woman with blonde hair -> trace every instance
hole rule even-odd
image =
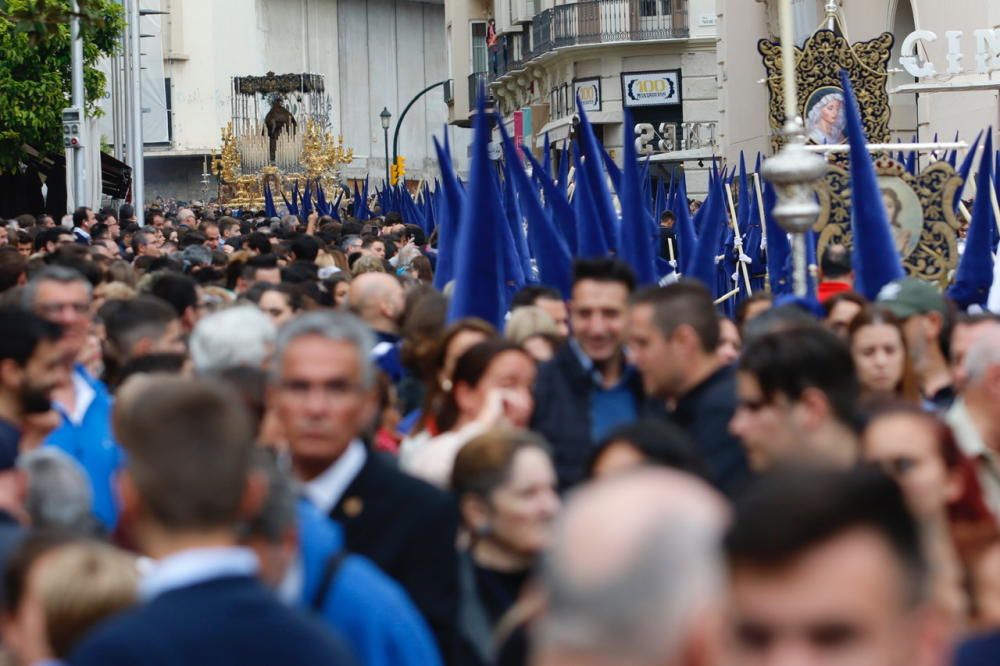
[[[511,314],[506,324],[504,333],[506,338],[520,345],[539,362],[544,362],[552,359],[561,343],[557,325],[553,318],[542,307],[533,305],[516,308]]]
[[[5,579],[7,592],[3,631],[4,645],[13,653],[20,664],[54,663],[65,660],[87,633],[104,620],[131,607],[137,602],[139,577],[136,558],[123,551],[99,542],[83,540],[61,534],[41,532],[27,539],[17,550],[8,564]]]

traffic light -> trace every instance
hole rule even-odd
[[[398,177],[397,165],[394,163],[390,165],[390,184],[394,186],[397,183]]]
[[[405,166],[406,158],[402,156],[397,156],[397,175],[400,180],[405,180],[406,169]]]

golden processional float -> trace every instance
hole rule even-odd
[[[277,199],[280,193],[289,198],[295,183],[318,182],[325,190],[335,189],[340,183],[342,166],[353,162],[353,149],[345,148],[342,136],[333,136],[329,129],[330,104],[322,75],[313,74],[277,74],[270,72],[263,76],[233,77],[231,120],[222,131],[222,146],[218,155],[213,155],[211,170],[219,179],[218,202],[235,208],[263,209],[265,183]]]

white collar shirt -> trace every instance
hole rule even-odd
[[[319,511],[325,515],[331,512],[363,467],[367,459],[367,452],[363,443],[359,440],[354,440],[348,446],[340,457],[326,470],[318,476],[305,484],[303,489],[306,496]]]
[[[236,576],[255,576],[259,569],[259,561],[251,549],[240,547],[212,547],[185,550],[165,558],[153,564],[149,572],[144,575],[139,585],[139,596],[143,601],[148,602],[165,593],[220,578]]]

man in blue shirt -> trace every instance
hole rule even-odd
[[[94,513],[106,528],[113,529],[117,519],[117,504],[113,490],[113,480],[122,463],[121,452],[112,435],[111,426],[112,398],[106,387],[77,362],[90,334],[91,285],[78,271],[52,264],[32,277],[23,293],[24,305],[41,317],[62,327],[62,337],[60,344],[66,379],[52,394],[54,405],[61,417],[62,424],[46,438],[45,444],[58,447],[74,457],[86,470],[91,483],[94,499]]]
[[[531,428],[545,436],[552,446],[561,489],[567,488],[582,480],[587,463],[597,443],[617,426],[634,421],[638,415],[644,399],[641,378],[626,361],[624,343],[629,297],[635,286],[635,276],[626,264],[614,259],[590,259],[577,261],[574,267],[574,280],[569,308],[572,337],[553,359],[539,368],[535,389],[535,406]]]
[[[347,552],[341,526],[323,514],[305,498],[296,498],[295,482],[273,454],[261,451],[256,465],[267,479],[267,496],[257,516],[250,522],[246,542],[255,550],[262,565],[261,577],[278,591],[285,601],[313,610],[344,637],[358,662],[370,666],[439,666],[442,662],[432,634],[427,624],[404,590],[367,558]]]

